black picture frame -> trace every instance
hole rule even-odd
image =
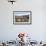
[[[13,11],[13,24],[16,25],[23,25],[32,24],[32,11]]]

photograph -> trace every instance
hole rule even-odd
[[[46,0],[0,0],[0,46],[46,46]]]
[[[32,12],[30,11],[13,11],[13,24],[32,24]]]

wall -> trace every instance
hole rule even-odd
[[[23,32],[31,34],[31,38],[34,40],[40,41],[41,40],[45,40],[46,38],[44,38],[46,34],[45,35],[46,30],[45,32],[46,28],[43,27],[46,27],[45,24],[45,18],[46,20],[45,16],[46,18],[45,14],[44,5],[45,5],[42,0],[17,0],[16,3],[13,4],[13,5],[9,2],[6,0],[0,0],[0,40],[12,40],[10,39],[15,40],[15,38],[16,38],[18,33],[21,32]],[[25,11],[31,10],[32,12],[32,25],[13,25],[13,11],[18,11],[18,10],[22,11],[27,10]]]

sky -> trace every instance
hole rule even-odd
[[[14,15],[17,16],[29,15],[32,13],[28,12],[14,12]]]

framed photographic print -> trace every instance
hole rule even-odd
[[[13,11],[13,24],[21,25],[22,24],[26,24],[24,25],[28,24],[32,24],[32,12],[30,11]]]

